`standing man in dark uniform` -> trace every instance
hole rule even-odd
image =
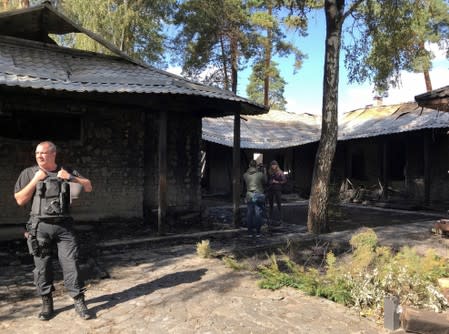
[[[59,260],[63,271],[64,285],[70,295],[74,300],[75,310],[82,319],[87,319],[91,318],[84,300],[85,287],[79,275],[78,258],[78,247],[73,232],[73,219],[70,215],[68,209],[70,202],[70,192],[67,181],[79,183],[86,192],[92,192],[92,186],[90,180],[82,176],[75,170],[57,165],[55,161],[57,152],[55,144],[49,141],[45,141],[36,146],[35,156],[37,165],[24,169],[21,173],[15,185],[14,196],[18,205],[22,206],[31,202],[32,206],[26,234],[30,251],[34,258],[34,282],[43,302],[42,309],[38,316],[40,320],[50,320],[54,313],[52,294],[54,290],[53,281],[53,272],[51,254],[51,246],[57,243]]]
[[[247,191],[245,199],[247,204],[247,218],[248,234],[253,237],[259,238],[263,219],[262,214],[264,209],[265,203],[264,186],[267,180],[265,170],[263,169],[257,168],[257,162],[251,159],[248,170],[244,173],[243,177],[246,185]]]

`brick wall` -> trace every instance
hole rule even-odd
[[[200,171],[200,158],[201,118],[179,113],[170,113],[168,119],[168,162],[167,166],[168,170],[167,180],[168,184],[168,205],[172,210],[179,211],[196,211],[200,210],[201,202]]]
[[[148,182],[146,190],[150,189],[151,193],[145,195],[152,200],[148,204],[157,209],[157,183],[158,179],[157,154],[158,123],[156,114],[149,114],[137,109],[112,107],[84,106],[84,112],[81,118],[82,136],[81,141],[55,141],[60,150],[57,160],[61,165],[74,167],[91,180],[94,188],[93,193],[83,193],[80,199],[73,201],[72,210],[74,217],[80,221],[92,221],[114,217],[129,218],[143,218],[144,208],[144,182]],[[199,153],[199,143],[201,132],[201,119],[179,114],[170,114],[168,146],[168,201],[169,209],[178,210],[199,210],[201,203]],[[21,224],[27,220],[29,208],[19,208],[13,197],[14,185],[21,170],[26,167],[35,164],[34,155],[35,146],[39,141],[0,138],[0,190],[3,195],[0,204],[0,224]],[[144,151],[145,141],[152,141],[154,151]],[[148,154],[152,164],[145,165],[144,154]],[[152,124],[152,128],[144,129],[148,124]]]

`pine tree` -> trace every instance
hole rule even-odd
[[[271,66],[268,70],[269,75],[268,76],[270,82],[268,96],[265,96],[265,87],[266,71],[264,63],[256,63],[249,78],[249,83],[246,89],[247,94],[250,99],[261,104],[267,105],[270,109],[285,110],[287,102],[284,97],[284,91],[286,83],[284,79],[280,75],[278,68],[278,64],[274,62],[271,62]],[[268,103],[266,103],[266,98],[268,98]]]
[[[161,67],[166,65],[164,56],[166,36],[164,30],[164,25],[168,24],[175,0],[61,0],[60,9],[69,17],[73,19],[85,28],[96,33],[130,56]],[[92,39],[82,34],[72,35],[63,38],[63,43],[68,46],[90,51],[108,53],[109,51]]]
[[[176,56],[175,61],[180,64],[184,75],[190,78],[203,81],[203,82],[236,92],[237,90],[238,73],[241,68],[254,54],[255,37],[254,30],[250,25],[248,7],[240,0],[218,0],[214,1],[204,0],[186,0],[181,2],[173,23],[179,27],[178,32],[173,41]]]

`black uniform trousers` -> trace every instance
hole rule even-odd
[[[72,219],[68,219],[57,223],[49,223],[41,221],[37,227],[37,240],[40,246],[46,247],[52,249],[55,243],[57,246],[59,262],[63,271],[64,285],[71,297],[77,296],[85,291],[84,283],[80,277],[78,261],[78,246],[73,232]],[[53,281],[54,277],[53,273],[52,256],[51,251],[43,256],[34,256],[34,262],[35,266],[34,273],[34,281],[39,295],[45,295],[54,291]]]

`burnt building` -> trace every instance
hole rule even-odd
[[[431,208],[439,209],[449,207],[449,157],[447,153],[449,148],[449,140],[447,133],[449,126],[449,114],[430,108],[424,108],[413,102],[390,105],[381,105],[369,106],[342,114],[339,120],[338,140],[331,180],[332,185],[344,201],[409,208]],[[241,137],[243,151],[241,164],[245,166],[255,153],[263,153],[265,165],[272,159],[278,159],[281,166],[289,175],[290,187],[285,190],[295,192],[301,197],[307,198],[310,192],[314,161],[320,137],[320,117],[311,115],[271,111],[267,114],[247,117],[242,123]],[[209,159],[206,171],[208,190],[213,193],[230,192],[229,162],[232,144],[231,119],[225,118],[204,118],[203,123],[203,139],[206,143],[206,155]],[[442,97],[441,91],[438,96]]]
[[[53,140],[62,152],[58,156],[61,165],[74,165],[93,182],[94,192],[84,195],[74,203],[73,213],[78,220],[93,221],[114,218],[139,218],[159,226],[165,222],[165,218],[186,212],[200,214],[201,208],[200,166],[201,156],[200,150],[202,118],[238,114],[255,114],[267,112],[264,108],[228,91],[193,82],[134,60],[97,35],[79,26],[47,4],[0,14],[0,190],[3,195],[0,204],[0,223],[2,227],[23,224],[27,219],[28,210],[17,206],[13,197],[14,185],[20,170],[35,163],[33,154],[36,144],[43,140]],[[86,34],[110,50],[115,55],[106,55],[59,46],[49,36],[74,32]]]

